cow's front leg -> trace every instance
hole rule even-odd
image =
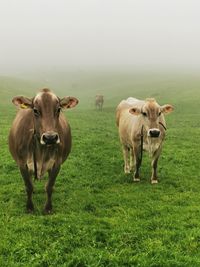
[[[52,169],[49,172],[49,178],[47,183],[46,186],[47,199],[46,201],[44,211],[45,209],[45,213],[51,213],[52,209],[52,202],[51,198],[52,198],[53,187],[55,183],[55,181],[60,169],[60,164],[59,166],[55,166],[55,164]]]
[[[122,149],[123,149],[124,164],[124,172],[127,173],[125,174],[130,173],[130,169],[129,158],[129,148],[126,146],[124,144]]]
[[[155,153],[153,157],[151,165],[152,165],[152,171],[151,182],[152,184],[156,184],[158,183],[157,170],[157,166],[159,157],[161,152],[161,148],[159,148]]]
[[[133,181],[138,182],[140,181],[140,177],[139,172],[141,164],[142,159],[141,158],[141,152],[140,154],[141,150],[139,145],[138,147],[134,147],[133,151],[135,163],[135,170],[133,178]]]
[[[20,169],[21,174],[23,178],[27,194],[27,202],[26,207],[28,212],[32,212],[34,210],[34,206],[32,200],[33,187],[30,173],[29,172],[27,165],[23,166],[21,166]]]

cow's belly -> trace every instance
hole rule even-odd
[[[37,162],[37,175],[40,180],[45,174],[45,173],[51,169],[52,169],[53,166],[55,162],[55,159],[52,158],[47,161],[43,161],[41,160]],[[27,165],[30,172],[34,172],[34,165],[33,158],[30,158],[29,160],[28,158]]]

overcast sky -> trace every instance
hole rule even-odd
[[[83,65],[130,65],[141,66],[145,65],[196,66],[200,66],[200,0],[0,0],[0,70],[9,67],[19,67],[34,66],[32,67]]]

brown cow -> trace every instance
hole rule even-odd
[[[74,107],[78,104],[78,100],[73,97],[65,97],[61,99],[59,98],[48,89],[42,89],[36,96],[31,99],[23,96],[17,96],[13,98],[12,102],[20,108],[13,122],[9,136],[9,146],[10,152],[17,163],[24,181],[27,193],[27,209],[30,213],[34,210],[34,206],[32,200],[33,187],[32,182],[32,175],[34,174],[36,179],[40,179],[47,171],[49,178],[46,185],[47,199],[45,206],[45,212],[50,213],[52,209],[52,203],[51,198],[54,184],[62,163],[67,159],[71,149],[71,133],[69,125],[62,114],[62,110]]]
[[[96,109],[102,110],[104,101],[104,96],[102,95],[96,95],[95,99],[95,103]]]
[[[165,105],[161,106],[157,103],[155,99],[147,99],[144,101],[130,97],[126,100],[122,100],[118,106],[116,112],[116,116],[117,124],[119,129],[119,133],[120,139],[122,146],[124,158],[124,169],[125,173],[129,173],[133,168],[134,164],[135,170],[133,181],[140,181],[139,170],[141,165],[142,157],[142,153],[143,149],[149,152],[152,158],[152,171],[151,182],[152,184],[157,183],[157,164],[161,151],[166,129],[166,125],[164,117],[164,113],[170,113],[174,108],[170,105]],[[130,156],[130,162],[128,157]]]

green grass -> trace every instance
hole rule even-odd
[[[1,110],[0,151],[1,155],[0,172],[0,266],[63,266],[82,267],[89,266],[93,267],[102,266],[110,267],[121,266],[149,266],[154,267],[167,266],[171,267],[200,266],[200,175],[199,167],[200,151],[199,147],[200,139],[200,79],[193,76],[163,74],[153,73],[149,74],[120,72],[98,73],[87,73],[67,74],[54,77],[45,85],[40,77],[33,81],[4,77],[0,77],[0,100]],[[46,196],[44,191],[45,179],[40,182],[35,182],[35,192],[33,198],[35,206],[35,211],[32,215],[25,213],[25,203],[26,197],[23,183],[16,165],[8,151],[7,138],[10,126],[16,111],[11,102],[12,96],[25,94],[32,97],[35,88],[48,86],[61,96],[70,94],[80,99],[79,106],[65,113],[72,127],[73,141],[73,148],[68,160],[64,163],[56,181],[55,190],[53,194],[54,213],[49,216],[44,216],[42,211]],[[115,109],[120,100],[129,96],[141,98],[155,97],[160,104],[170,103],[175,106],[175,111],[166,117],[168,129],[163,151],[158,166],[159,184],[152,186],[150,182],[151,169],[148,155],[144,156],[141,172],[142,181],[136,184],[132,182],[132,176],[123,174],[123,163],[122,154],[115,122]],[[94,95],[99,92],[105,94],[105,106],[102,112],[94,110]]]

